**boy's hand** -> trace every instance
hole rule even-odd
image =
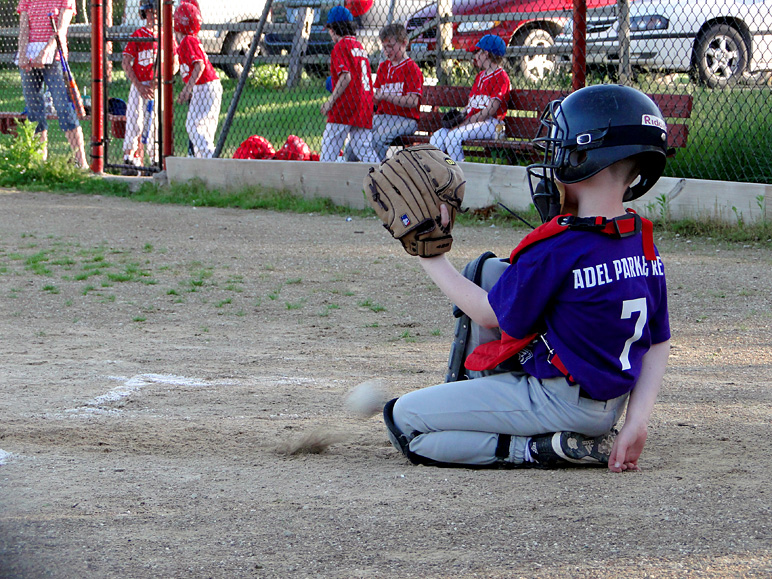
[[[142,98],[146,100],[154,100],[154,86],[150,85],[139,83],[137,87],[139,93]]]
[[[192,89],[191,90],[187,84],[180,93],[177,98],[177,102],[181,104],[184,103],[189,102],[191,97]]]
[[[644,447],[647,437],[647,429],[645,424],[641,427],[631,424],[626,423],[622,428],[616,438],[609,459],[609,468],[612,472],[635,471],[639,471],[638,460]]]

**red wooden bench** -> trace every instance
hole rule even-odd
[[[18,123],[26,119],[26,115],[21,113],[5,112],[0,112],[0,133],[5,134],[16,134],[16,127]],[[123,138],[123,130],[125,130],[125,116],[108,114],[107,119],[111,126],[114,138]],[[56,120],[58,115],[50,114],[46,116],[48,120]],[[90,116],[86,116],[82,121],[90,121]]]
[[[539,128],[539,118],[545,107],[552,101],[569,93],[564,91],[533,89],[512,89],[507,104],[508,111],[504,121],[501,138],[468,140],[464,142],[465,157],[487,157],[502,158],[510,164],[516,164],[520,161],[531,160],[537,154],[531,143]],[[467,104],[470,87],[450,86],[427,86],[423,87],[422,108],[430,108],[421,112],[417,133],[396,138],[392,145],[407,146],[429,142],[430,135],[441,127],[442,108],[462,108]],[[668,147],[681,148],[686,146],[688,135],[688,126],[685,121],[691,116],[693,101],[691,95],[671,94],[649,94],[661,110],[668,123]]]

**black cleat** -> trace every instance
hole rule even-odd
[[[615,430],[597,437],[589,437],[575,432],[560,432],[532,437],[529,443],[529,450],[533,459],[541,466],[550,467],[573,464],[593,466],[607,466],[616,434]]]

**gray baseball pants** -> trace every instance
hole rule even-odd
[[[483,466],[497,464],[502,458],[496,454],[500,434],[512,435],[506,461],[517,465],[525,461],[527,441],[532,435],[569,430],[594,437],[608,432],[618,421],[625,407],[627,395],[606,401],[597,401],[581,396],[579,385],[572,385],[563,377],[541,380],[518,371],[493,372],[469,373],[471,379],[437,385],[408,393],[397,400],[393,408],[394,425],[408,438],[410,452],[440,463]],[[494,258],[483,263],[482,288],[489,290],[508,264]],[[472,323],[467,352],[471,352],[479,343],[498,338],[498,330],[489,330]]]

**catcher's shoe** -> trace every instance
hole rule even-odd
[[[551,467],[574,464],[593,466],[607,466],[616,434],[615,430],[595,438],[572,432],[559,432],[532,437],[528,444],[531,456],[540,466]]]

